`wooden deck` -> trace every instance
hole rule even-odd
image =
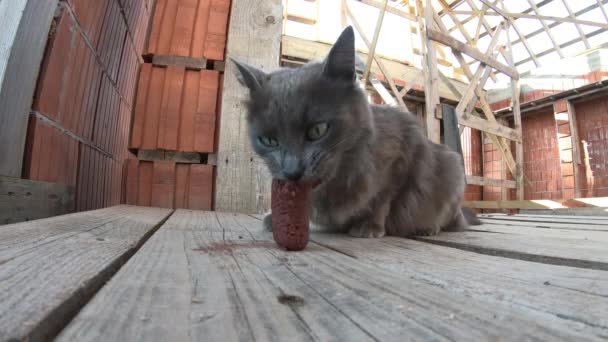
[[[123,206],[0,227],[0,340],[46,340],[56,337],[58,341],[275,341],[453,340],[464,341],[508,340],[582,341],[608,339],[608,217],[522,216],[488,215],[476,230],[413,240],[389,237],[381,239],[357,239],[344,236],[315,234],[304,252],[284,252],[275,246],[271,233],[264,232],[258,217],[234,214]]]

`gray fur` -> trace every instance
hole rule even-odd
[[[357,83],[355,69],[354,34],[350,26],[342,34],[324,62],[309,63],[297,69],[280,69],[269,74],[237,61],[241,82],[249,87],[248,118],[251,142],[255,152],[264,159],[273,177],[285,179],[288,168],[291,175],[295,164],[302,168],[302,181],[322,182],[313,189],[311,204],[311,221],[329,231],[348,232],[355,237],[380,237],[386,234],[399,236],[434,235],[441,231],[455,231],[467,228],[467,222],[461,210],[464,188],[464,174],[459,155],[427,139],[414,116],[393,107],[370,105],[364,92]],[[330,126],[325,136],[317,141],[306,140],[306,132],[318,122],[326,122]],[[260,141],[259,136],[273,137],[279,146],[267,147]],[[266,217],[265,224],[270,227],[271,217]]]

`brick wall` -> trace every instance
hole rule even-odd
[[[486,138],[487,139],[483,139],[483,176],[488,178],[503,179],[503,165],[502,156],[500,152],[490,140]],[[502,187],[483,186],[483,200],[495,201],[502,199]]]
[[[470,175],[481,176],[482,174],[483,161],[482,156],[482,151],[481,132],[478,130],[466,127],[461,135],[461,143],[465,168],[465,174]],[[482,200],[482,187],[475,185],[467,185],[465,189],[465,200],[469,201]]]
[[[77,187],[76,204],[77,210],[93,209],[121,203],[123,165],[128,156],[127,146],[131,111],[139,66],[151,11],[151,0],[63,0],[52,26],[39,79],[28,130],[24,177],[30,179],[68,184]]]
[[[125,181],[126,185],[126,203],[171,208],[212,209],[213,188],[215,167],[212,162],[217,143],[217,125],[219,117],[223,79],[223,69],[230,0],[157,0],[150,30],[150,35],[145,57],[147,62],[142,67],[138,83],[129,146],[141,160],[129,160]],[[178,160],[174,157],[184,155],[188,156]],[[151,158],[143,159],[143,153]]]
[[[582,197],[603,197],[608,196],[608,101],[605,96],[594,99],[580,102],[574,104],[578,129],[578,135],[581,142],[579,146],[581,151],[581,163],[579,166],[579,186]]]
[[[549,107],[550,108],[526,115],[522,120],[522,126],[524,153],[524,174],[531,183],[526,183],[524,189],[525,195],[525,199],[562,199],[562,184],[560,154],[557,140],[556,125],[553,108]]]

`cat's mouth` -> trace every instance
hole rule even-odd
[[[314,179],[312,182],[312,188],[313,190],[317,188],[322,182],[320,179]]]

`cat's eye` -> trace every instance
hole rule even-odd
[[[328,130],[328,125],[326,122],[322,122],[316,124],[308,129],[307,134],[307,139],[313,141],[321,139],[327,132]]]
[[[279,145],[278,141],[274,138],[265,136],[262,136],[258,137],[259,142],[266,147],[271,148],[276,147]]]

